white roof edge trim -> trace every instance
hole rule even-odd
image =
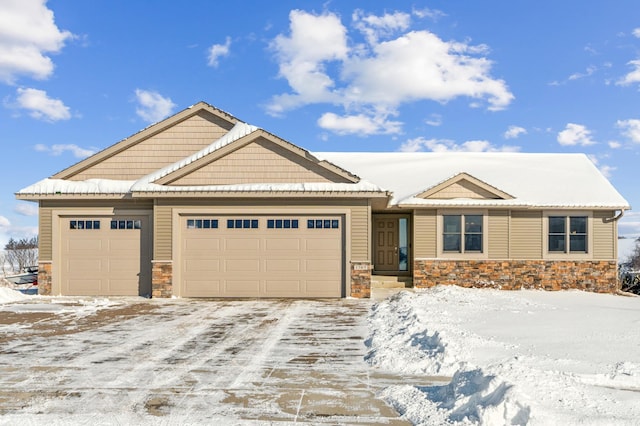
[[[164,167],[139,179],[133,186],[148,184],[153,182],[190,164],[197,160],[218,150],[229,144],[260,129],[258,127],[239,121],[234,127],[221,137],[203,149],[179,161]]]
[[[126,181],[103,179],[90,179],[83,181],[72,181],[57,179],[46,178],[17,192],[16,195],[44,195],[67,194],[128,194],[135,181]]]
[[[247,184],[217,185],[191,186],[172,186],[160,185],[152,183],[142,184],[137,184],[132,188],[132,192],[192,192],[196,191],[205,192],[371,192],[386,193],[388,192],[372,183],[362,180],[357,183],[325,183],[321,182],[301,183],[269,183]]]
[[[519,200],[489,200],[467,199],[455,199],[439,200],[415,198],[408,198],[392,204],[401,207],[517,207],[553,209],[597,209],[629,210],[630,206],[626,205],[599,203],[560,203],[556,204],[546,203],[538,203]]]

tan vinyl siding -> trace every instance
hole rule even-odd
[[[510,237],[511,251],[511,258],[516,259],[542,259],[543,248],[542,215],[542,211],[513,211],[511,217],[511,233]]]
[[[486,238],[488,238],[488,257],[491,259],[505,259],[509,258],[509,216],[510,212],[507,210],[490,210],[488,217],[488,229],[486,232]]]
[[[351,260],[356,261],[365,261],[370,259],[369,246],[369,230],[371,219],[370,209],[368,205],[363,205],[359,206],[355,206],[351,208]]]
[[[437,258],[437,221],[436,210],[416,210],[413,217],[414,251],[414,258]]]
[[[496,195],[470,182],[463,180],[461,180],[429,196],[428,199],[453,199],[457,198],[478,199],[495,199]]]
[[[53,261],[53,256],[52,219],[52,208],[40,208],[39,210],[39,233],[38,237],[39,247],[39,261]]]
[[[190,174],[171,183],[179,186],[266,183],[319,182],[348,182],[347,180],[331,172],[311,161],[306,160],[294,153],[268,140],[262,138],[257,141],[249,144],[197,170]]]
[[[154,240],[153,255],[153,260],[171,260],[173,256],[172,249],[172,211],[171,207],[165,206],[155,206],[154,211],[154,232],[155,236]]]
[[[615,244],[617,243],[616,230],[617,222],[612,220],[606,220],[615,216],[615,212],[611,211],[594,211],[593,216],[593,240],[592,244],[593,250],[593,255],[594,259],[616,259],[615,248]]]
[[[160,133],[156,134],[129,148],[108,158],[101,162],[71,177],[72,180],[84,180],[94,178],[100,178],[124,180],[134,180],[184,158],[204,148],[223,135],[231,128],[231,124],[206,112],[201,112]]]

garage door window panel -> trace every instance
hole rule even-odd
[[[307,222],[307,229],[339,229],[339,219],[309,219]]]
[[[137,230],[141,229],[141,220],[125,219],[123,220],[111,220],[110,227],[113,230],[131,230],[135,229]]]
[[[267,229],[299,229],[299,219],[267,219]]]
[[[258,219],[227,219],[227,229],[259,229],[259,223]]]
[[[69,229],[76,230],[100,230],[100,220],[70,220],[69,225]]]
[[[187,229],[217,229],[219,225],[218,219],[187,219]]]

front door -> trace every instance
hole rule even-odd
[[[409,270],[408,265],[409,254],[408,233],[408,216],[404,215],[374,215],[374,272],[389,273],[406,272]]]

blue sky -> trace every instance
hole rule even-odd
[[[445,150],[547,152],[585,152],[633,206],[639,207],[640,139],[640,7],[635,0],[597,1],[572,0],[474,1],[240,1],[224,3],[200,0],[181,3],[173,1],[53,0],[9,0],[0,3],[0,141],[5,151],[0,169],[0,243],[37,234],[37,205],[15,200],[14,193],[71,165],[198,101],[204,101],[311,151],[417,151]],[[620,222],[620,235],[640,236],[640,214],[630,210]]]

